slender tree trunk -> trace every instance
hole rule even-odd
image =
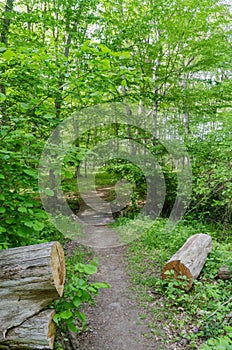
[[[155,101],[153,106],[152,117],[152,145],[155,146],[156,146],[157,142],[157,135],[158,117],[158,99],[157,101],[158,95],[158,87],[156,87],[155,94]]]
[[[14,0],[6,0],[6,3],[4,13],[2,20],[2,29],[0,35],[0,42],[4,44],[7,48],[8,44],[8,38],[11,20],[10,18],[10,14],[11,14],[13,10]],[[0,83],[0,93],[6,95],[6,89],[3,83]],[[0,113],[4,116],[6,115],[6,108],[4,104],[1,105]]]
[[[126,91],[125,86],[122,86],[123,103],[125,104],[127,120],[127,136],[129,140],[128,147],[130,144],[131,148],[130,151],[133,156],[135,154],[134,143],[135,142],[131,142],[132,138],[131,123],[132,112],[130,107],[127,102],[126,93]],[[122,79],[125,79],[125,76],[122,76]]]
[[[183,86],[184,103],[183,110],[183,122],[186,136],[190,134],[189,119],[189,113],[188,108],[186,104],[186,95],[187,81],[187,77],[184,77]]]
[[[14,0],[6,0],[6,2],[4,14],[2,21],[2,29],[0,39],[1,37],[0,41],[6,45],[7,47],[8,43],[8,37],[10,25],[11,20],[10,19],[10,14],[13,10]]]
[[[88,131],[86,145],[87,150],[88,148],[90,143],[91,133],[90,126],[89,124]],[[84,167],[84,171],[85,177],[86,179],[88,175],[87,172],[87,160],[85,156]]]
[[[160,64],[160,60],[159,56],[155,59],[153,69],[153,79],[155,83],[154,92],[154,102],[152,116],[152,145],[155,146],[156,146],[157,142],[157,135],[158,119],[158,115],[159,103],[158,99],[159,89],[159,85],[157,81],[157,77]],[[157,42],[159,41],[160,37],[160,33],[158,27],[156,30],[156,38]]]
[[[154,101],[152,115],[152,145],[155,146],[156,146],[157,142],[157,137],[158,119],[158,115],[159,103],[158,98],[159,90],[159,86],[157,82],[157,71],[159,67],[160,63],[158,59],[157,59],[153,68],[153,79],[155,83],[154,94]]]
[[[151,168],[151,172],[147,179],[150,189],[151,194],[152,192],[152,198],[148,199],[147,203],[147,207],[148,213],[151,217],[155,218],[156,217],[158,212],[159,212],[156,201],[153,200],[153,198],[157,198],[158,194],[157,179],[157,152],[155,148],[157,144],[158,126],[158,118],[159,102],[158,98],[159,92],[159,85],[157,81],[157,73],[160,63],[158,57],[154,63],[153,72],[153,79],[155,83],[154,92],[154,101],[152,111],[152,145],[154,148],[153,153],[154,151],[154,160],[153,164]]]

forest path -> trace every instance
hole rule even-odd
[[[145,350],[147,349],[152,350],[161,349],[152,338],[151,332],[147,324],[147,318],[144,319],[144,310],[141,309],[136,302],[136,298],[133,293],[131,281],[126,271],[125,255],[127,251],[126,245],[120,245],[115,231],[106,225],[113,220],[111,215],[101,214],[101,207],[97,212],[86,205],[80,209],[80,216],[85,223],[84,227],[85,237],[85,244],[91,247],[95,258],[97,256],[99,264],[98,271],[93,277],[95,281],[105,281],[110,285],[110,289],[100,289],[96,298],[97,306],[86,305],[82,311],[86,314],[89,330],[78,337],[78,344],[75,345],[75,349],[86,350]]]

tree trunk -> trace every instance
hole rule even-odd
[[[54,300],[58,299],[63,293],[65,278],[65,263],[63,249],[59,242],[48,243],[9,249],[0,251],[0,340],[4,339],[10,329],[19,325],[26,320],[38,313]]]
[[[2,19],[2,28],[1,32],[0,41],[5,44],[6,47],[8,44],[8,35],[10,26],[10,22],[11,22],[9,14],[12,13],[13,8],[14,0],[6,0],[5,10],[4,12],[4,16]]]
[[[4,13],[2,20],[2,27],[0,35],[0,42],[4,44],[7,48],[8,44],[8,37],[10,26],[11,19],[10,18],[10,14],[11,14],[13,10],[14,0],[6,0],[6,3]],[[0,93],[6,95],[6,89],[4,83],[0,83]],[[6,115],[5,105],[3,104],[0,109],[1,114],[4,116]]]
[[[45,310],[30,318],[24,322],[19,326],[12,328],[8,331],[4,340],[2,343],[2,346],[7,346],[6,349],[53,349],[56,329],[55,323],[53,319],[55,312],[54,310]],[[1,344],[0,349],[1,350]]]
[[[212,248],[212,240],[211,236],[204,234],[197,234],[190,237],[180,249],[173,256],[164,266],[162,272],[162,278],[164,279],[169,276],[165,273],[168,271],[174,271],[174,278],[181,279],[181,276],[187,276],[188,284],[186,288],[188,291],[191,287],[194,279],[198,277],[204,265],[206,259],[208,255]]]

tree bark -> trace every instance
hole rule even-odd
[[[186,290],[190,289],[193,283],[193,280],[198,277],[205,263],[207,256],[212,248],[212,239],[210,235],[204,234],[197,234],[190,237],[180,249],[173,256],[164,266],[162,272],[162,278],[164,279],[168,277],[168,275],[164,273],[168,271],[174,271],[174,278],[179,279],[183,276],[187,276],[188,284]]]
[[[4,339],[9,329],[18,326],[23,322],[38,313],[54,300],[58,299],[63,293],[65,278],[65,263],[63,249],[59,242],[48,243],[9,249],[0,251],[0,340]]]
[[[55,312],[54,310],[45,310],[23,322],[20,326],[18,326],[10,329],[7,333],[4,340],[0,346],[7,346],[8,349],[53,349],[56,329],[55,323],[53,319]]]

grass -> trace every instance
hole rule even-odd
[[[220,232],[212,230],[212,226],[194,223],[183,222],[176,227],[170,234],[165,229],[167,221],[163,219],[158,219],[136,240],[129,245],[129,253],[127,257],[129,264],[129,272],[134,283],[137,287],[137,292],[140,296],[140,302],[152,316],[151,327],[152,331],[157,340],[162,341],[167,349],[200,349],[203,344],[214,339],[218,339],[218,343],[224,337],[228,336],[232,338],[232,326],[229,319],[225,318],[231,310],[232,301],[230,300],[232,289],[232,284],[231,280],[224,281],[217,278],[217,273],[220,266],[225,265],[231,267],[231,257],[232,243],[224,242],[220,242],[221,238]],[[163,266],[174,253],[181,247],[188,237],[199,232],[210,234],[213,238],[213,249],[209,255],[201,274],[194,284],[191,290],[187,293],[181,289],[175,288],[174,283],[161,280],[161,271]],[[128,230],[133,230],[133,225],[126,225]],[[227,347],[218,347],[218,349],[227,349]],[[160,335],[160,329],[164,330]],[[125,224],[125,218],[122,223]]]

